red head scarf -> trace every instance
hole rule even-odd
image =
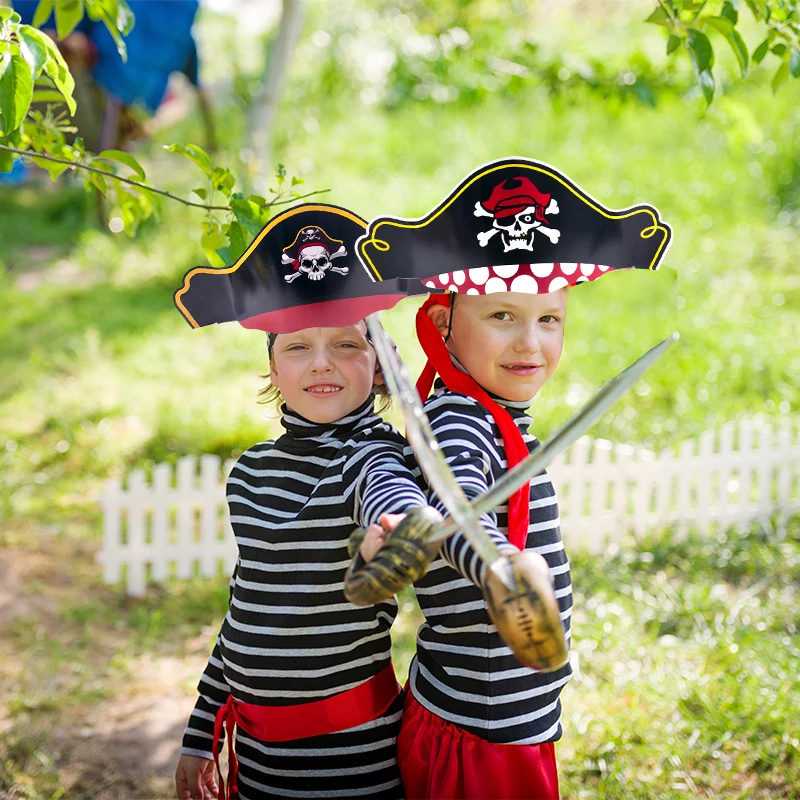
[[[444,383],[451,391],[469,396],[476,400],[489,411],[500,430],[504,445],[509,469],[527,457],[529,453],[519,429],[506,409],[493,401],[486,391],[468,374],[460,370],[452,363],[449,351],[441,335],[427,314],[428,309],[434,305],[450,306],[450,295],[430,295],[416,314],[416,329],[419,342],[429,360],[415,386],[423,402],[429,397],[436,372],[440,375]],[[525,548],[529,524],[529,483],[526,483],[509,498],[508,531],[509,541],[521,550]]]

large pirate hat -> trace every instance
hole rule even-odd
[[[559,171],[546,164],[522,158],[510,158],[488,163],[465,178],[440,204],[421,219],[379,217],[370,222],[368,230],[357,242],[358,255],[376,281],[404,277],[421,279],[431,289],[477,294],[505,291],[545,293],[596,278],[610,270],[630,268],[657,269],[667,251],[671,238],[671,228],[661,221],[656,208],[643,204],[615,212],[606,208]]]
[[[199,267],[189,271],[174,298],[176,307],[193,327],[238,320],[243,327],[277,333],[286,333],[308,327],[337,327],[353,324],[373,312],[393,307],[402,297],[429,291],[417,280],[392,279],[378,283],[372,280],[354,254],[355,240],[365,232],[366,222],[351,212],[333,205],[308,203],[286,210],[271,220],[232,267],[221,269]]]

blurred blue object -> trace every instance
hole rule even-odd
[[[19,158],[13,162],[10,172],[0,172],[0,185],[6,185],[13,186],[23,184],[27,179],[30,173],[30,169],[23,159]]]
[[[198,7],[198,0],[129,0],[129,5],[135,17],[135,27],[125,39],[128,57],[127,62],[123,62],[112,37],[103,23],[93,22],[85,17],[76,29],[89,37],[97,51],[98,60],[91,73],[96,83],[125,106],[142,104],[153,114],[164,97],[170,74],[177,71],[185,72],[193,83],[197,86],[197,52],[191,30]],[[21,15],[23,23],[30,24],[39,0],[13,0],[12,7]],[[51,18],[42,28],[55,27]]]

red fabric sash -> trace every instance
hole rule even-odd
[[[494,402],[485,390],[468,374],[460,370],[453,364],[447,347],[441,335],[426,313],[429,308],[437,304],[448,306],[450,302],[450,295],[431,295],[419,309],[416,316],[416,329],[419,343],[429,359],[415,386],[423,402],[428,398],[437,372],[451,391],[472,397],[487,409],[500,429],[509,470],[530,454],[519,429],[510,415],[503,407]],[[509,498],[508,531],[509,541],[522,551],[525,547],[529,525],[529,509],[530,487],[529,481]]]
[[[230,696],[228,701],[217,711],[212,749],[217,770],[219,786],[218,800],[238,797],[238,763],[233,744],[234,726],[238,726],[253,737],[266,742],[279,742],[312,737],[349,729],[366,723],[382,715],[397,697],[400,691],[391,662],[373,677],[358,686],[327,699],[291,706],[265,706],[243,703]],[[224,725],[228,739],[228,791],[227,796],[219,762],[220,741]]]

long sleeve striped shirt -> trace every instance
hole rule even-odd
[[[214,716],[230,694],[244,703],[277,706],[301,704],[334,696],[367,681],[389,663],[391,647],[389,630],[397,612],[395,600],[363,608],[347,603],[343,593],[344,574],[349,563],[346,541],[355,527],[375,522],[382,513],[400,513],[426,502],[403,458],[403,437],[374,413],[371,399],[353,413],[329,425],[316,425],[284,408],[282,437],[250,447],[239,459],[226,483],[232,528],[239,548],[239,560],[232,580],[230,605],[214,650],[198,686],[200,695],[184,736],[183,753],[210,758]],[[260,742],[238,731],[236,746],[240,764],[241,797],[402,796],[394,749],[402,706],[400,701],[381,717],[358,729],[276,745]]]
[[[417,701],[430,712],[490,742],[506,744],[535,744],[558,740],[562,736],[560,693],[571,677],[570,665],[546,674],[521,665],[501,639],[489,617],[480,587],[486,568],[460,531],[448,539],[428,572],[414,586],[426,620],[417,634],[417,653],[410,670],[410,687]],[[508,470],[501,434],[489,412],[474,399],[445,389],[438,380],[435,394],[424,404],[431,426],[448,463],[468,499],[481,495]],[[545,471],[530,481],[530,518],[526,547],[544,556],[553,577],[563,625],[569,643],[572,600],[569,566],[559,530],[559,517],[555,491]],[[482,524],[496,542],[507,547],[508,506],[506,502],[482,518]],[[530,451],[538,441],[527,431],[532,421],[524,409],[528,404],[493,398],[511,414]],[[432,506],[447,513],[417,467],[415,473]],[[413,454],[407,445],[406,454],[413,467]]]

